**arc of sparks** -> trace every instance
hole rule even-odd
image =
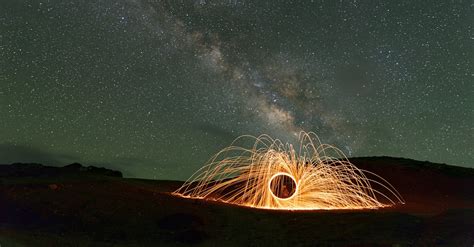
[[[229,147],[225,148],[212,157],[209,162],[194,174],[178,189],[171,194],[181,197],[221,201],[227,203],[258,208],[292,210],[339,209],[360,209],[388,207],[397,203],[404,203],[403,198],[393,186],[381,177],[371,172],[362,170],[351,164],[342,151],[328,144],[322,144],[316,134],[312,132],[301,132],[299,136],[300,144],[297,151],[291,144],[282,142],[267,135],[262,135],[258,137],[248,136],[242,136],[236,139]],[[251,148],[239,147],[236,143],[250,139],[255,142]]]

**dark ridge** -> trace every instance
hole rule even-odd
[[[61,167],[46,166],[41,164],[35,163],[14,163],[9,165],[0,165],[0,177],[47,177],[63,176],[74,175],[93,175],[97,176],[118,177],[123,177],[120,171],[113,170],[101,167],[89,166],[84,166],[78,163],[74,163]]]
[[[427,161],[420,161],[406,158],[402,158],[385,156],[375,156],[373,157],[359,157],[349,158],[349,161],[358,167],[364,169],[375,169],[379,168],[388,167],[395,165],[419,171],[428,170],[435,170],[444,174],[451,176],[470,177],[474,175],[474,168],[464,167],[458,166],[439,163],[435,163]]]

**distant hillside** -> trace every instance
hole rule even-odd
[[[100,167],[90,166],[84,166],[78,163],[74,163],[61,167],[46,166],[41,164],[33,163],[14,163],[10,165],[0,165],[0,177],[11,177],[9,178],[18,177],[49,177],[69,175],[82,175],[89,176],[94,175],[116,177],[122,177],[122,173],[119,171],[104,168]]]
[[[362,157],[348,158],[352,163],[360,168],[370,168],[382,168],[395,165],[403,167],[420,171],[423,170],[436,170],[443,173],[447,175],[464,176],[474,176],[474,168],[463,167],[452,165],[438,163],[434,163],[427,161],[421,161],[410,159],[404,158],[400,158],[385,156],[376,156],[374,157]]]

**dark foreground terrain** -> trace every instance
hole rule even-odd
[[[74,164],[63,168],[46,167],[33,164],[0,165],[0,247],[17,246],[184,246],[188,245],[207,246],[470,246],[474,246],[474,169],[463,168],[404,159],[377,157],[351,159],[358,167],[377,173],[392,183],[404,197],[407,204],[388,209],[357,211],[282,211],[260,210],[197,200],[191,200],[173,197],[169,193],[180,186],[182,182],[123,179],[120,172]]]

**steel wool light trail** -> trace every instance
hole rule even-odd
[[[239,137],[229,146],[212,157],[208,164],[200,169],[178,189],[173,194],[180,197],[221,201],[227,203],[257,208],[295,210],[336,209],[360,209],[385,207],[404,202],[401,196],[392,185],[376,174],[359,169],[348,161],[345,155],[338,149],[330,145],[322,144],[314,132],[301,132],[299,136],[300,143],[297,151],[290,143],[283,144],[279,139],[273,139],[267,135],[262,135],[258,137],[246,136]],[[253,146],[249,149],[237,146],[236,142],[254,140]]]

